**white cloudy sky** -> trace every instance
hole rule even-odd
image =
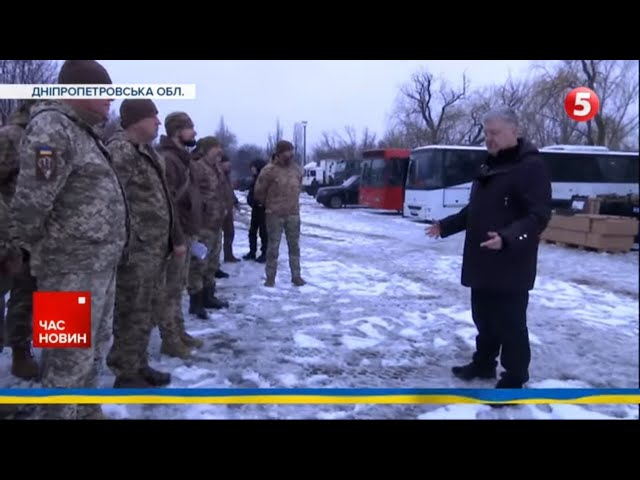
[[[380,136],[384,133],[399,87],[410,79],[411,74],[422,67],[426,67],[435,74],[459,83],[463,72],[467,73],[473,86],[503,83],[510,74],[515,77],[524,75],[530,62],[521,60],[320,60],[234,60],[216,61],[152,60],[99,60],[109,70],[114,83],[179,83],[196,85],[197,100],[162,100],[157,102],[162,119],[173,110],[184,110],[193,117],[199,137],[214,131],[222,114],[229,127],[239,138],[240,143],[254,143],[264,147],[269,133],[274,131],[277,118],[282,123],[285,137],[292,137],[295,122],[307,120],[307,142],[310,147],[320,138],[322,131],[330,131],[350,125],[360,131],[367,126]]]

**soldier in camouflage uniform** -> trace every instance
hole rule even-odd
[[[161,316],[164,311],[166,264],[171,251],[178,256],[185,256],[185,247],[173,238],[175,222],[173,208],[163,168],[151,143],[157,136],[160,122],[157,117],[158,112],[152,100],[142,99],[137,100],[127,99],[121,103],[120,114],[122,130],[117,131],[106,144],[127,195],[131,218],[131,236],[126,263],[120,265],[117,273],[116,294],[112,349],[107,357],[107,363],[116,376],[114,388],[142,388],[168,385],[171,380],[170,374],[152,369],[148,363],[147,351],[155,317]]]
[[[159,319],[159,323],[162,340],[161,353],[171,356],[186,359],[191,356],[191,349],[201,345],[200,341],[191,336],[185,331],[182,307],[182,296],[187,283],[191,253],[192,239],[200,232],[202,209],[198,186],[197,168],[193,169],[191,154],[186,148],[196,146],[194,124],[185,112],[174,112],[165,117],[165,127],[166,135],[161,136],[158,150],[164,161],[166,176],[177,219],[176,232],[186,250],[186,255],[172,255],[167,265],[166,286],[166,309]]]
[[[300,256],[300,215],[299,198],[302,186],[303,170],[293,162],[294,148],[290,142],[283,140],[277,143],[275,154],[272,161],[262,169],[256,181],[254,192],[254,199],[266,207],[266,221],[268,242],[266,264],[266,280],[264,285],[268,287],[274,287],[276,277],[280,243],[283,231],[286,237],[289,253],[289,260],[292,282],[295,286],[302,286],[306,284],[301,275]]]
[[[44,349],[42,356],[42,387],[47,388],[97,388],[99,376],[111,338],[115,293],[116,269],[126,250],[129,233],[129,217],[126,195],[111,162],[109,154],[93,127],[107,119],[112,100],[92,99],[57,101],[44,101],[31,109],[31,117],[20,147],[20,171],[12,207],[12,223],[22,247],[30,251],[31,269],[38,282],[38,289],[44,291],[91,291],[91,348]],[[59,84],[110,84],[111,80],[106,70],[95,61],[69,60],[62,65],[58,79]],[[40,417],[61,419],[102,418],[102,412],[98,405],[46,405],[39,408]]]
[[[220,166],[220,161],[222,154],[222,148],[219,141],[214,137],[204,137],[198,141],[193,157],[196,162],[193,167],[199,169],[198,177],[200,181],[198,185],[202,199],[202,228],[197,239],[207,247],[208,252],[206,258],[202,259],[192,256],[189,270],[187,290],[190,296],[190,313],[194,314],[203,319],[208,318],[206,308],[220,309],[228,307],[228,302],[218,299],[215,295],[216,286],[215,279],[215,274],[219,266],[219,255],[215,255],[216,246],[220,243],[221,229],[226,214],[233,206],[229,201],[229,197],[223,185],[225,175]]]
[[[0,350],[5,342],[12,347],[12,359],[11,374],[23,379],[33,379],[38,376],[39,368],[31,352],[32,316],[32,295],[36,288],[36,279],[30,274],[28,254],[24,252],[23,270],[0,289]],[[16,182],[19,171],[19,144],[29,119],[29,110],[35,101],[27,100],[22,103],[9,119],[8,125],[0,128],[0,193],[7,207],[11,204],[12,198],[15,192]],[[5,309],[5,294],[11,290],[5,327],[4,323]],[[0,223],[0,229],[9,230],[9,223]],[[5,330],[8,338],[3,342]]]
[[[11,240],[8,227],[10,220],[9,209],[0,195],[0,292],[8,291],[11,287],[12,281],[14,277],[22,272],[23,268],[23,256],[21,251]],[[19,405],[0,404],[0,419],[12,419],[19,410]],[[0,308],[4,309],[4,305],[0,305]],[[0,344],[0,351],[2,351],[2,344]]]

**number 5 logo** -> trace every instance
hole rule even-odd
[[[593,119],[598,112],[600,107],[600,100],[594,91],[585,87],[578,87],[569,92],[565,99],[565,110],[567,114],[572,120],[580,122],[585,122]]]

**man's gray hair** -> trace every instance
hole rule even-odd
[[[513,125],[513,126],[518,127],[519,125],[518,118],[515,112],[512,108],[505,106],[500,106],[492,109],[483,116],[482,120],[483,124],[491,120],[501,120]]]

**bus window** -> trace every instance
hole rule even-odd
[[[610,183],[638,183],[638,162],[639,160],[637,156],[617,155],[601,155],[596,157],[597,162],[602,175],[601,182]]]
[[[453,150],[445,153],[444,172],[444,187],[451,187],[471,182],[477,176],[480,167],[485,160],[487,155],[485,151],[461,150]]]
[[[405,171],[407,159],[393,158],[388,161],[391,172],[388,184],[390,186],[400,186],[404,185],[405,179]]]
[[[572,154],[548,152],[544,152],[543,157],[549,169],[553,182],[566,183],[598,183],[603,181],[601,172],[598,164],[594,156],[582,154]]]
[[[385,177],[386,163],[384,159],[373,159],[371,162],[371,180],[368,185],[375,186],[384,186]]]
[[[443,188],[443,169],[442,152],[430,150],[424,151],[417,151],[411,154],[412,169],[410,173],[407,177],[407,189],[422,190],[429,190]]]

